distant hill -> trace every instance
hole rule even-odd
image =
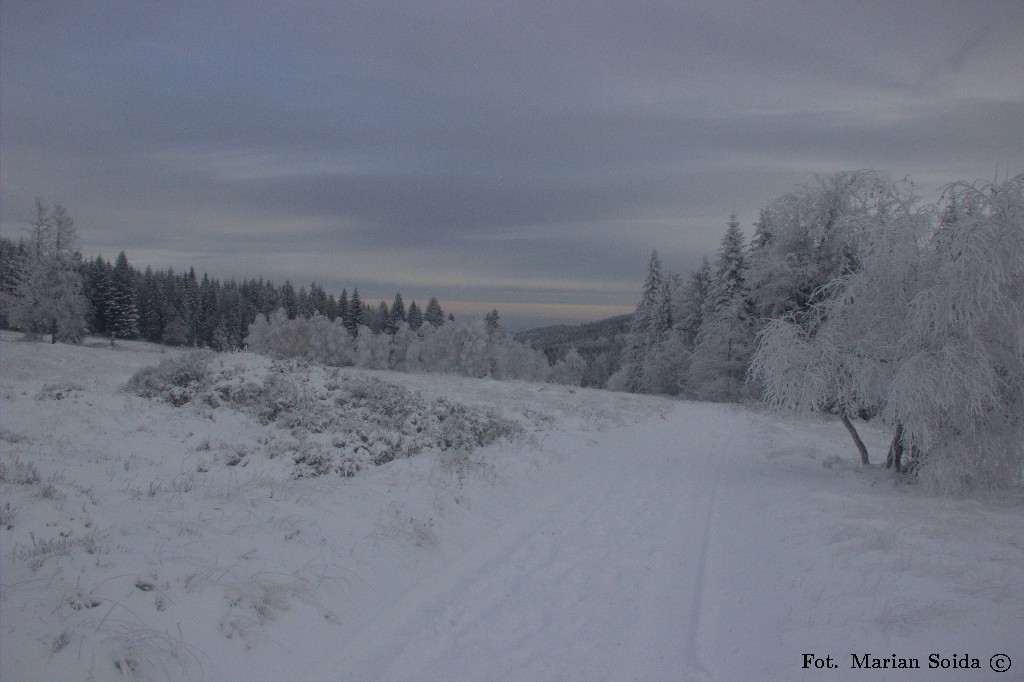
[[[528,345],[545,353],[551,363],[564,359],[569,350],[575,348],[587,362],[587,370],[584,380],[584,386],[601,387],[612,373],[618,368],[619,358],[632,316],[627,314],[579,325],[562,325],[543,327],[521,332],[514,335],[515,340]]]
[[[549,348],[562,348],[575,347],[582,352],[580,344],[587,345],[602,338],[612,338],[628,330],[631,318],[630,314],[625,314],[594,322],[577,325],[559,325],[542,327],[521,332],[514,335],[515,340],[545,351]]]

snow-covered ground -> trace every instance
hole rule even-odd
[[[757,410],[552,386],[282,365],[243,353],[209,359],[213,383],[167,402],[122,390],[135,371],[183,353],[139,343],[65,345],[29,344],[5,334],[0,352],[0,523],[0,678],[6,681],[144,679],[200,680],[913,680],[1024,679],[1024,495],[1021,491],[963,499],[937,498],[892,480],[883,467],[862,469],[842,427],[830,421],[783,418]],[[920,671],[852,669],[853,655],[889,662],[918,659]],[[931,654],[962,665],[977,659],[979,669],[928,669]],[[876,461],[885,453],[885,436],[865,430]],[[1013,667],[1000,675],[989,668],[994,654],[1007,654]],[[413,456],[372,466],[396,453]],[[278,387],[291,398],[275,404]]]

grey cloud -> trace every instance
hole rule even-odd
[[[554,3],[538,0],[514,3],[436,2],[240,4],[4,3],[0,8],[1,164],[0,219],[5,235],[23,221],[36,194],[64,202],[76,217],[85,250],[121,248],[197,259],[214,274],[253,275],[344,282],[342,273],[302,272],[301,260],[345,263],[354,254],[377,267],[380,289],[388,290],[389,262],[409,263],[409,281],[430,281],[449,296],[505,295],[509,301],[622,303],[622,281],[639,280],[650,248],[657,246],[669,266],[685,270],[714,249],[731,210],[749,227],[759,206],[815,174],[869,166],[924,181],[927,187],[1008,167],[1024,158],[1024,97],[1019,36],[1024,9],[1010,2],[979,9],[971,3],[850,3],[825,7],[815,3]],[[473,287],[448,285],[445,270],[473,277]],[[558,282],[609,282],[588,294]],[[287,269],[267,254],[295,254]]]

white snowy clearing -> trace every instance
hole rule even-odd
[[[796,420],[758,410],[536,384],[278,365],[250,354],[221,355],[209,361],[218,382],[172,403],[124,391],[134,372],[182,352],[122,341],[114,351],[98,340],[80,347],[23,342],[5,334],[2,349],[0,677],[5,681],[146,679],[195,680],[917,680],[1024,679],[1024,495],[1021,490],[966,499],[941,499],[894,481],[883,467],[862,468],[841,424],[827,420]],[[259,388],[286,384],[300,402],[280,405]],[[864,429],[875,461],[884,459],[886,436]],[[854,663],[897,664],[917,660],[920,670],[860,669]],[[992,662],[1013,661],[1008,673],[992,672]],[[414,455],[374,467],[394,453]]]

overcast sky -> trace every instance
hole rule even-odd
[[[195,268],[217,277],[289,279],[297,286],[316,281],[332,292],[358,287],[365,300],[391,299],[398,289],[407,302],[437,296],[447,308],[468,316],[497,306],[508,327],[600,318],[633,309],[651,248],[657,247],[668,270],[685,273],[715,249],[733,210],[749,234],[760,206],[820,174],[871,167],[911,179],[930,201],[947,182],[1024,173],[1024,2],[741,2],[441,2],[20,2],[2,0],[0,12],[0,233],[17,239],[38,196],[62,203],[75,218],[83,254],[113,257],[123,248],[136,266]]]

